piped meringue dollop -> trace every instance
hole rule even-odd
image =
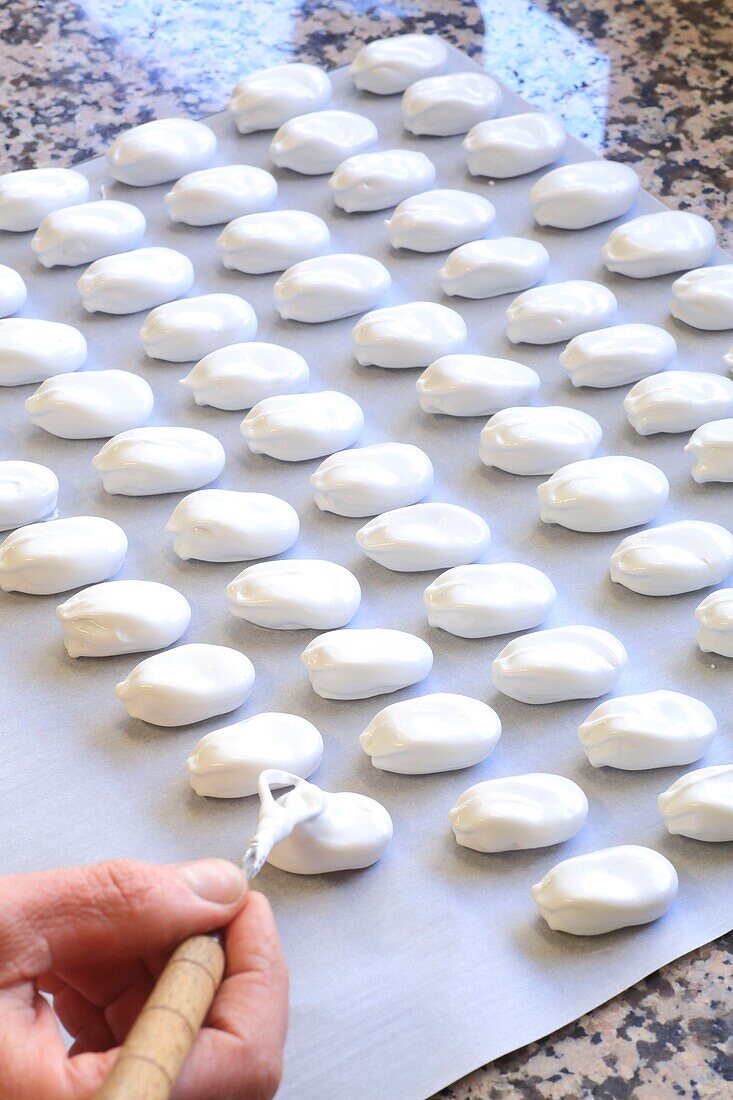
[[[187,174],[177,181],[164,198],[171,221],[199,227],[225,223],[245,215],[267,211],[272,207],[277,195],[277,182],[269,172],[254,166],[242,164],[232,164],[209,168]]]
[[[710,372],[675,370],[650,376],[636,383],[625,397],[623,404],[629,423],[641,436],[662,433],[679,433],[694,430],[709,421],[733,416],[733,379]]]
[[[561,843],[570,839],[582,828],[588,813],[587,797],[579,786],[563,776],[544,773],[529,773],[521,775],[499,778],[478,783],[463,792],[450,812],[450,819],[457,844],[479,852],[492,853],[540,848]]]
[[[230,612],[236,617],[262,627],[284,630],[310,629],[315,630],[333,630],[345,626],[355,615],[361,600],[361,588],[354,575],[342,566],[329,561],[313,559],[287,559],[260,563],[247,567],[230,582],[227,591]]]
[[[643,323],[628,323],[583,333],[571,340],[560,356],[560,362],[567,372],[573,385],[577,387],[609,388],[629,384],[666,369],[675,357],[677,346],[673,336],[660,327]]]
[[[415,135],[447,136],[464,133],[472,127],[486,120],[495,118],[501,109],[502,97],[501,88],[493,78],[484,73],[472,72],[457,72],[425,78],[415,82],[406,89],[402,99],[402,112],[405,129]]]
[[[627,653],[621,642],[609,631],[589,626],[561,626],[525,635],[508,643],[494,660],[492,667],[493,685],[508,696],[523,703],[540,704],[576,699],[594,698],[611,691],[617,682],[627,661]]]
[[[120,580],[101,583],[79,592],[57,607],[56,613],[63,626],[65,648],[70,657],[101,657],[166,648],[176,641],[187,631],[191,616],[191,609],[187,600],[174,588],[157,582],[140,580]]]
[[[733,482],[733,418],[710,421],[700,426],[692,435],[684,450],[692,456],[692,477],[699,484],[715,481],[720,482]]]
[[[463,638],[483,638],[535,628],[547,617],[556,600],[556,589],[548,577],[538,569],[523,564],[502,562],[489,564],[471,564],[455,567],[442,574],[425,589],[424,599],[429,625]]]
[[[461,351],[467,339],[467,329],[462,317],[452,309],[433,302],[411,302],[375,310],[363,316],[352,331],[355,358],[361,366],[373,365],[389,369],[406,369],[427,366],[437,358]]]
[[[276,307],[282,318],[309,323],[325,322],[344,318],[374,307],[389,291],[392,278],[384,265],[372,257],[355,254],[329,254],[303,261],[287,269],[276,282],[273,289]]]
[[[357,531],[356,542],[370,558],[386,568],[399,572],[409,572],[443,569],[475,561],[488,547],[491,537],[489,526],[481,516],[461,506],[444,503],[420,503],[386,512],[375,517]]]
[[[145,217],[137,207],[125,202],[106,199],[58,209],[45,216],[31,241],[31,248],[43,266],[49,268],[56,266],[77,266],[90,263],[103,257],[136,248],[142,240],[146,227]]]
[[[733,263],[690,271],[679,278],[672,284],[672,295],[671,312],[674,317],[697,329],[713,331],[733,328]]]
[[[255,454],[265,454],[282,461],[295,462],[319,458],[351,446],[358,438],[363,428],[364,420],[360,406],[348,395],[334,391],[274,396],[260,401],[253,407],[241,423],[241,431],[251,452]]]
[[[537,224],[569,230],[578,230],[620,217],[631,209],[640,190],[640,180],[631,168],[619,162],[600,159],[558,167],[540,178],[531,189],[528,199]]]
[[[416,383],[421,408],[428,413],[465,417],[470,416],[491,415],[505,408],[531,401],[539,391],[540,379],[536,372],[523,364],[508,360],[470,354],[460,354],[440,357],[421,374]]]
[[[335,171],[329,181],[335,204],[348,213],[380,210],[396,205],[410,196],[429,189],[435,180],[435,167],[426,155],[418,151],[403,149],[394,149],[357,154],[344,160]]]
[[[697,632],[697,643],[702,652],[710,652],[733,658],[733,588],[724,588],[711,593],[695,608],[695,616],[700,625]]]
[[[428,456],[419,448],[410,444],[385,442],[339,452],[327,457],[319,466],[310,479],[317,507],[324,511],[351,518],[370,516],[416,503],[429,493],[433,485],[433,466]]]
[[[451,189],[436,189],[416,195],[402,201],[386,223],[389,242],[395,248],[402,248],[423,253],[444,251],[483,237],[497,214],[493,204],[481,196],[470,192]]]
[[[480,436],[479,457],[483,463],[514,474],[529,475],[551,474],[569,463],[589,458],[600,444],[602,433],[601,425],[588,414],[576,409],[557,406],[521,406],[504,409],[492,416],[483,429]]]
[[[718,584],[733,571],[733,535],[725,528],[714,523],[692,520],[682,520],[632,534],[622,541],[611,556],[610,569],[611,580],[641,594],[652,596],[674,595]]]
[[[100,517],[74,516],[19,527],[8,535],[0,546],[0,590],[38,595],[52,594],[103,581],[114,575],[121,567],[125,559],[128,543],[124,532],[116,523]]]
[[[69,439],[89,439],[107,437],[142,425],[151,414],[154,402],[153,390],[143,378],[129,371],[108,370],[58,374],[46,379],[24,404],[32,423],[53,435]]]
[[[19,232],[36,230],[46,215],[64,207],[86,202],[89,194],[89,183],[86,177],[76,170],[60,168],[37,168],[0,175],[0,230]]]
[[[361,152],[377,141],[378,135],[377,128],[369,118],[351,111],[337,110],[322,110],[316,112],[300,115],[287,121],[277,131],[270,146],[270,155],[276,167],[285,168],[305,175],[318,175],[333,172],[344,159]]]
[[[217,148],[216,136],[206,124],[187,118],[167,118],[154,120],[125,130],[114,140],[105,153],[108,169],[113,178],[129,186],[144,187],[165,183],[202,168],[209,164]]]
[[[151,358],[177,363],[200,359],[218,349],[234,343],[253,339],[257,330],[257,318],[250,304],[238,295],[223,293],[215,293],[166,303],[153,310],[147,317],[140,331],[140,337],[146,354]]]
[[[681,777],[658,797],[658,806],[668,832],[673,835],[679,835],[706,842],[722,842],[733,841],[733,764],[725,764],[696,770]]]
[[[303,63],[289,63],[257,71],[241,78],[236,85],[226,109],[233,117],[238,131],[243,134],[264,130],[276,129],[292,118],[310,111],[316,111],[324,107],[330,99],[332,90],[329,78],[323,70],[311,64]]]
[[[59,373],[76,371],[85,363],[87,356],[87,345],[83,334],[77,329],[67,324],[39,319],[17,318],[0,319],[0,386],[15,386],[41,382]]]
[[[630,456],[618,455],[594,458],[572,463],[561,468],[537,489],[541,520],[546,523],[554,523],[571,530],[585,532],[604,532],[623,529],[647,523],[656,517],[665,505],[669,494],[669,483],[663,471],[652,464]]]
[[[336,630],[320,635],[309,644],[301,655],[314,691],[322,698],[341,700],[362,699],[399,690],[423,680],[432,671],[433,655],[430,646],[421,639],[404,631],[380,628]]]
[[[716,241],[714,228],[702,217],[688,212],[668,210],[639,217],[623,224],[612,231],[602,249],[602,256],[608,270],[634,278],[649,278],[698,267],[708,262],[715,248]]]
[[[0,460],[0,531],[5,531],[37,522],[55,515],[59,489],[58,479],[54,473],[44,465],[20,460]]]
[[[93,459],[93,464],[101,473],[106,493],[130,496],[144,496],[187,491],[199,488],[217,478],[224,468],[225,452],[219,440],[209,433],[193,428],[165,426],[133,428],[115,436],[107,442]]]
[[[5,265],[0,264],[0,318],[5,318],[19,311],[25,303],[27,298],[27,289],[24,281],[17,271]]]
[[[193,284],[194,270],[190,259],[181,252],[166,247],[149,247],[101,258],[90,265],[77,283],[84,308],[89,312],[101,312],[109,314],[128,314],[150,309],[185,295]]]
[[[448,59],[448,49],[440,37],[421,34],[405,34],[370,42],[359,50],[349,68],[349,72],[356,88],[380,95],[389,95],[401,92],[417,80],[440,73],[445,69]]]
[[[507,337],[513,343],[524,342],[543,345],[571,339],[580,334],[610,323],[613,319],[617,310],[617,301],[613,293],[602,284],[586,280],[570,280],[565,282],[534,287],[520,294],[507,309]]]
[[[222,266],[248,274],[263,274],[283,270],[308,259],[321,256],[329,250],[330,234],[326,223],[318,216],[309,212],[296,210],[274,210],[237,218],[226,226],[216,242],[222,253]]]
[[[266,493],[242,492],[220,489],[203,489],[190,494],[178,503],[164,529],[174,535],[174,551],[179,558],[215,562],[244,561],[274,556],[289,550],[297,540],[299,532],[299,518],[294,508],[284,500]]]
[[[248,409],[264,399],[275,396],[302,392],[308,384],[310,373],[308,365],[301,355],[289,348],[269,343],[252,341],[228,345],[213,352],[201,359],[180,383],[192,391],[196,404],[232,411]]]
[[[446,295],[475,299],[490,298],[509,293],[516,293],[533,286],[543,278],[549,265],[550,257],[544,246],[538,242],[518,237],[505,237],[492,240],[474,240],[460,246],[451,253],[438,273],[441,288]]]
[[[561,155],[566,143],[566,132],[560,123],[552,116],[539,112],[530,112],[481,122],[469,131],[463,142],[469,174],[498,178],[510,178],[533,172],[556,161]]]
[[[392,821],[386,809],[379,802],[360,794],[345,792],[332,793],[322,792],[323,808],[317,816],[297,825],[286,839],[275,845],[267,858],[267,863],[283,871],[298,874],[320,874],[366,868],[379,860],[390,843],[393,831]],[[289,797],[285,794],[278,802],[282,803]]]

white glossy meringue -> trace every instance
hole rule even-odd
[[[425,367],[437,358],[461,351],[467,339],[467,329],[462,317],[451,308],[432,302],[411,302],[375,310],[363,316],[352,331],[355,358],[360,365],[373,365],[389,369]]]
[[[333,172],[344,159],[361,152],[378,140],[377,128],[371,120],[363,115],[343,110],[322,110],[292,118],[277,130],[270,146],[270,156],[276,166],[307,175],[319,175]]]
[[[314,630],[333,630],[345,626],[354,617],[361,601],[361,589],[356,577],[344,567],[329,561],[313,559],[287,559],[259,563],[246,568],[231,581],[227,588],[229,611],[236,617],[262,627],[283,630],[309,629]]]
[[[697,329],[715,331],[733,328],[733,263],[704,268],[687,272],[672,284],[672,294],[671,312],[674,317]]]
[[[571,339],[580,334],[610,323],[613,319],[617,310],[617,301],[614,294],[602,284],[586,280],[571,280],[563,282],[534,287],[520,294],[509,306],[506,314],[507,322],[506,333],[509,340],[514,343],[524,342],[543,345]]]
[[[556,161],[561,155],[566,143],[566,133],[561,124],[552,116],[539,112],[530,112],[482,122],[472,128],[463,140],[469,174],[499,178],[510,178],[533,172]]]
[[[549,265],[550,257],[544,246],[538,242],[518,237],[505,237],[492,240],[474,240],[461,246],[451,253],[438,273],[441,288],[446,295],[475,299],[490,298],[509,293],[515,293],[533,286],[543,278]]]
[[[675,357],[677,346],[673,336],[658,326],[642,323],[628,323],[583,333],[571,340],[560,356],[560,362],[567,372],[573,385],[577,387],[609,388],[629,384],[666,369]]]
[[[623,406],[630,424],[641,436],[662,433],[678,433],[692,431],[707,422],[733,416],[733,380],[722,375],[701,371],[673,370],[647,377],[636,383],[624,398]]]
[[[410,444],[386,442],[335,453],[324,460],[311,477],[315,502],[320,510],[347,517],[360,518],[416,503],[429,493],[433,485],[433,466],[428,456],[419,448]]]
[[[21,460],[0,460],[0,531],[5,531],[54,517],[58,498],[59,484],[56,476],[47,466]]]
[[[492,466],[510,473],[529,476],[552,473],[569,463],[589,458],[600,444],[602,433],[601,425],[590,415],[579,410],[560,406],[521,406],[502,410],[491,417],[480,434],[479,458],[486,466]]]
[[[27,289],[24,281],[17,271],[5,265],[0,264],[0,318],[5,318],[19,311],[25,303],[27,298]]]
[[[649,278],[699,267],[711,258],[716,245],[715,231],[708,221],[697,215],[688,212],[668,210],[639,217],[623,224],[612,231],[602,249],[602,256],[608,270],[634,278]]]
[[[402,111],[404,126],[407,131],[416,135],[446,136],[464,133],[483,121],[495,118],[501,109],[502,97],[501,88],[493,78],[484,73],[463,71],[425,78],[410,85],[402,97]]]
[[[122,567],[127,551],[127,539],[124,532],[116,523],[100,517],[74,516],[20,527],[10,533],[0,546],[0,589],[9,592],[15,591],[37,595],[47,595],[103,581],[114,575]]]
[[[332,90],[329,78],[323,70],[311,64],[303,63],[289,63],[254,72],[240,79],[235,87],[227,107],[235,122],[238,131],[243,134],[264,130],[276,129],[288,120],[304,113],[321,109],[328,103]]]
[[[276,307],[282,318],[309,323],[317,323],[341,319],[374,307],[389,291],[392,278],[384,265],[372,257],[355,254],[330,254],[303,261],[287,269],[276,282],[273,289]]]
[[[359,737],[361,746],[376,769],[399,774],[417,775],[456,770],[471,767],[488,757],[501,737],[501,722],[495,710],[479,700],[461,694],[435,693],[404,700],[387,706],[374,716]]]
[[[523,364],[508,360],[473,354],[460,354],[440,357],[421,374],[416,383],[421,408],[428,413],[456,416],[486,416],[508,407],[530,402],[540,389],[540,379],[536,372]]]
[[[681,777],[657,798],[658,806],[668,832],[673,835],[679,835],[706,842],[733,842],[733,763],[694,770]]]
[[[37,229],[44,217],[55,210],[86,202],[89,194],[89,183],[86,177],[76,170],[60,168],[37,168],[0,175],[0,230],[19,232],[24,232]]]
[[[250,304],[238,295],[223,293],[215,293],[166,303],[154,309],[147,317],[139,333],[146,354],[152,358],[177,363],[200,359],[218,349],[238,342],[252,340],[257,333],[257,318]]]
[[[267,858],[268,864],[281,870],[297,874],[320,874],[365,868],[375,863],[383,854],[390,842],[393,830],[391,819],[386,809],[379,802],[360,794],[344,792],[332,793],[321,792],[324,807],[318,815],[296,826],[290,834],[273,848]],[[277,801],[281,804],[289,797],[285,795]]]
[[[412,196],[400,203],[386,224],[389,242],[394,247],[425,253],[444,251],[483,237],[495,218],[496,212],[493,204],[481,196],[470,192],[452,189],[436,189]]]
[[[383,151],[362,153],[348,158],[339,165],[329,180],[335,204],[348,213],[380,210],[396,205],[410,196],[429,189],[435,180],[435,167],[426,155],[418,151],[403,149],[392,149]]]
[[[14,386],[40,382],[60,372],[77,371],[87,359],[87,346],[85,338],[79,330],[66,324],[38,319],[18,318],[0,319],[0,386]]]
[[[170,220],[193,226],[210,226],[228,222],[239,217],[269,210],[274,203],[277,195],[277,182],[269,172],[254,166],[243,164],[229,164],[190,173],[179,179],[164,197]]]
[[[733,571],[733,535],[725,528],[713,523],[694,520],[682,520],[632,534],[623,540],[612,554],[610,564],[610,579],[637,593],[652,596],[675,595],[718,584]]]
[[[634,845],[624,845],[592,852],[565,860],[554,867],[530,890],[542,916],[551,929],[575,935],[600,935],[622,928],[651,923],[665,913],[676,896],[679,881],[675,869],[664,856],[650,848]]]
[[[239,798],[257,794],[260,773],[268,768],[282,769],[305,780],[320,766],[323,750],[323,741],[320,732],[307,719],[288,713],[265,712],[211,732],[199,740],[187,761],[190,785],[197,795],[220,798]]]
[[[490,528],[481,516],[461,506],[445,503],[421,503],[394,509],[377,516],[356,532],[356,542],[370,558],[386,568],[399,572],[410,572],[443,569],[475,561],[488,547],[491,537]]]
[[[363,428],[364,420],[361,408],[350,396],[336,391],[324,391],[274,396],[258,402],[241,422],[241,431],[251,452],[255,454],[265,454],[282,461],[295,462],[319,458],[351,446],[358,438]]]
[[[190,623],[191,609],[187,600],[174,588],[157,582],[140,580],[119,580],[101,583],[79,592],[57,607],[56,613],[63,626],[65,648],[70,657],[101,657],[159,649],[170,646],[184,634]]]
[[[254,665],[243,653],[228,647],[210,644],[190,643],[148,657],[134,667],[125,679],[116,685],[115,692],[132,718],[163,727],[189,725],[238,708],[250,695],[255,677]]]
[[[442,574],[425,589],[424,599],[429,625],[463,638],[482,638],[531,629],[541,624],[548,615],[556,600],[556,589],[548,577],[538,569],[523,564],[502,562],[493,564],[470,564],[453,568]]]
[[[178,503],[164,529],[175,536],[173,550],[179,558],[215,562],[244,561],[275,556],[291,548],[299,536],[299,518],[294,508],[284,500],[266,493],[236,491],[220,489],[203,489],[190,494]]]
[[[41,264],[48,268],[56,266],[77,266],[90,263],[102,257],[136,248],[140,244],[146,229],[146,218],[137,207],[125,202],[105,199],[62,208],[46,215],[40,224],[31,242],[31,247]]]
[[[206,124],[187,118],[165,118],[147,122],[124,131],[114,140],[105,153],[108,169],[113,178],[130,186],[143,187],[165,183],[207,166],[216,152],[217,142],[213,132]]]
[[[715,715],[704,703],[687,695],[667,690],[657,690],[608,700],[594,710],[578,729],[579,739],[590,764],[597,768],[606,766],[628,771],[685,765],[700,759],[710,746],[717,730]]]
[[[733,482],[733,418],[710,421],[700,426],[692,435],[684,450],[692,456],[692,477],[699,484],[710,482]]]
[[[631,209],[640,191],[640,180],[631,168],[620,162],[599,159],[564,166],[554,169],[539,179],[530,190],[529,202],[537,224],[569,230],[578,230],[620,217]]]
[[[521,775],[499,778],[478,783],[462,793],[449,814],[456,841],[459,845],[479,852],[492,853],[540,848],[565,842],[577,834],[585,822],[588,811],[587,797],[579,786],[563,776],[544,773],[529,773]]]
[[[309,212],[296,210],[274,210],[237,218],[226,226],[216,242],[222,253],[222,266],[248,274],[263,274],[283,270],[295,264],[327,253],[330,243],[330,234],[326,223],[318,216]]]
[[[590,626],[561,626],[525,635],[508,643],[494,660],[492,667],[493,685],[508,696],[521,702],[532,704],[542,704],[575,699],[594,698],[611,691],[617,682],[627,661],[627,653],[621,642],[608,631]]]
[[[193,284],[194,272],[190,259],[181,252],[166,247],[148,247],[101,258],[90,265],[77,283],[84,308],[90,312],[101,312],[109,314],[128,314],[150,309],[185,295]]]
[[[219,476],[225,465],[225,452],[219,440],[209,433],[197,429],[167,426],[137,428],[122,432],[108,441],[93,459],[93,465],[101,472],[105,492],[129,496],[144,496],[193,490],[207,484]]]
[[[196,364],[180,384],[192,390],[195,404],[233,411],[249,409],[260,401],[273,396],[302,392],[309,382],[310,374],[308,365],[301,355],[289,348],[269,343],[248,341],[225,346],[207,355]]]
[[[733,588],[724,588],[711,593],[695,608],[695,616],[700,624],[697,633],[697,643],[702,652],[713,653],[733,658]]]
[[[417,80],[436,75],[444,70],[448,61],[448,49],[440,37],[421,34],[405,34],[370,42],[359,50],[348,70],[356,88],[380,95],[389,95],[401,92]]]
[[[650,463],[625,454],[587,459],[562,467],[537,489],[541,520],[546,523],[554,523],[573,531],[590,532],[605,532],[623,529],[648,523],[658,515],[669,497],[669,482],[661,469]]]
[[[112,369],[108,370],[58,374],[46,379],[24,404],[32,423],[53,435],[68,439],[92,439],[112,436],[143,424],[151,414],[154,402],[153,390],[145,380],[132,372]]]
[[[380,628],[336,630],[320,635],[309,644],[301,655],[314,691],[322,698],[341,700],[362,699],[399,690],[423,680],[432,671],[433,655],[430,646],[421,639],[404,631]]]

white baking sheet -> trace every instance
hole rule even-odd
[[[393,574],[362,557],[352,538],[360,522],[318,512],[308,490],[315,461],[292,465],[248,454],[239,433],[240,414],[197,408],[178,382],[188,368],[147,360],[136,337],[143,315],[115,319],[84,314],[75,287],[82,269],[42,270],[30,252],[30,233],[0,240],[0,259],[21,271],[30,289],[24,314],[78,324],[90,342],[88,368],[119,367],[139,372],[152,384],[157,402],[151,423],[191,425],[215,433],[226,446],[227,464],[218,486],[272,491],[294,504],[301,518],[301,537],[289,556],[331,558],[356,572],[364,599],[353,626],[389,626],[415,632],[432,645],[436,659],[431,678],[407,692],[360,702],[325,702],[313,694],[299,658],[312,632],[268,632],[232,618],[226,608],[225,587],[239,567],[178,561],[162,528],[180,496],[137,499],[106,496],[90,461],[100,443],[57,440],[28,423],[22,404],[34,387],[0,390],[1,456],[46,462],[61,479],[60,514],[101,514],[122,524],[131,546],[121,576],[154,579],[177,586],[191,602],[194,616],[186,640],[231,644],[251,656],[258,674],[253,694],[241,712],[176,732],[129,721],[112,688],[136,662],[135,656],[73,661],[66,657],[53,610],[62,598],[2,594],[0,601],[2,712],[2,871],[9,872],[123,856],[165,861],[215,854],[237,859],[256,816],[256,801],[201,800],[188,789],[184,761],[202,733],[260,710],[289,710],[311,719],[323,732],[327,750],[316,780],[329,789],[363,791],[385,803],[395,822],[394,844],[379,864],[366,872],[303,879],[265,868],[258,883],[274,903],[292,974],[292,1016],[282,1100],[418,1100],[476,1067],[557,1028],[627,987],[655,968],[726,931],[733,922],[731,847],[666,837],[654,801],[684,768],[632,774],[589,768],[574,733],[594,702],[529,707],[502,697],[490,686],[490,661],[508,639],[465,641],[426,627],[421,594],[435,574]],[[691,693],[712,705],[721,730],[703,764],[732,760],[730,702],[733,662],[701,655],[695,645],[693,612],[701,593],[653,601],[609,583],[607,561],[622,534],[580,535],[539,524],[535,499],[536,480],[483,469],[476,456],[481,420],[431,417],[420,412],[413,386],[418,373],[359,368],[351,357],[351,319],[313,327],[279,321],[270,295],[275,276],[249,277],[222,269],[214,242],[219,231],[169,224],[162,199],[165,188],[132,189],[109,183],[102,160],[82,166],[93,188],[140,205],[148,220],[147,241],[184,249],[196,265],[195,293],[234,290],[252,301],[260,320],[259,338],[293,346],[312,365],[312,389],[341,388],[361,402],[367,419],[362,441],[405,440],[425,448],[436,466],[433,500],[455,500],[485,515],[494,532],[487,560],[519,560],[545,569],[558,588],[558,604],[547,624],[586,623],[606,627],[622,638],[631,656],[619,693],[666,687]],[[673,322],[667,313],[671,277],[635,282],[605,273],[598,252],[612,224],[572,234],[535,228],[526,198],[536,175],[492,185],[466,175],[460,139],[411,138],[400,127],[399,97],[381,98],[355,93],[344,70],[333,73],[334,103],[372,116],[383,146],[424,149],[438,167],[437,186],[460,187],[490,196],[497,206],[494,235],[517,234],[544,241],[553,259],[546,282],[575,277],[601,279],[618,295],[621,321],[648,321],[670,328],[679,342],[679,367],[724,371],[721,359],[732,335],[700,333]],[[651,927],[581,940],[549,932],[538,917],[528,889],[560,858],[628,841],[653,846],[672,859],[680,875],[680,896],[670,913]],[[540,371],[542,403],[579,407],[599,418],[605,432],[600,454],[629,453],[659,463],[671,480],[671,498],[659,521],[690,517],[733,523],[730,485],[695,486],[682,451],[686,436],[637,437],[627,425],[620,405],[625,391],[574,390],[557,362],[561,347],[509,346],[503,332],[507,297],[486,301],[449,300],[469,324],[469,350],[517,359]],[[491,758],[469,771],[411,778],[377,772],[358,746],[358,734],[380,707],[408,695],[441,690],[465,692],[497,707],[505,734]],[[581,783],[591,802],[587,825],[575,839],[558,848],[487,857],[455,846],[446,815],[459,792],[480,779],[528,771],[557,771]],[[389,302],[441,298],[435,275],[444,257],[391,252],[380,213],[346,216],[332,207],[326,177],[304,178],[278,171],[280,208],[306,208],[328,219],[335,251],[363,252],[385,261],[394,278]],[[218,163],[268,164],[269,135],[238,136],[225,114],[209,120],[219,139]],[[594,154],[572,138],[564,161],[588,160]],[[661,204],[644,194],[633,213],[657,210]],[[529,107],[507,90],[505,114]],[[472,69],[475,64],[453,50],[453,69]]]

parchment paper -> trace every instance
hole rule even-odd
[[[191,425],[214,432],[226,446],[227,464],[218,486],[272,491],[294,504],[301,518],[301,537],[289,555],[333,559],[356,572],[364,599],[352,626],[391,626],[428,639],[436,658],[431,678],[406,692],[358,702],[322,702],[311,690],[299,655],[314,633],[267,631],[229,616],[224,588],[240,567],[178,561],[163,528],[180,495],[135,499],[105,495],[91,461],[101,442],[58,440],[29,424],[22,405],[34,386],[0,390],[1,456],[46,462],[61,479],[60,515],[101,514],[122,524],[131,546],[121,577],[151,578],[176,586],[191,602],[194,616],[186,639],[238,646],[252,658],[258,675],[253,694],[241,711],[187,729],[163,730],[129,720],[112,689],[137,662],[136,656],[73,661],[65,655],[53,608],[65,598],[1,594],[0,617],[2,652],[2,872],[127,856],[162,861],[218,854],[237,860],[256,817],[256,800],[200,800],[188,788],[184,759],[202,733],[260,711],[281,709],[305,715],[322,730],[327,748],[316,780],[328,789],[362,791],[382,801],[394,818],[394,842],[381,862],[366,872],[303,879],[266,868],[258,882],[275,907],[292,975],[292,1016],[282,1100],[419,1100],[461,1075],[568,1022],[672,959],[727,931],[733,920],[732,845],[708,845],[665,835],[655,797],[685,770],[674,768],[634,774],[589,768],[575,734],[594,701],[530,707],[501,696],[490,685],[490,663],[509,637],[467,642],[426,626],[421,593],[436,574],[393,574],[361,556],[352,537],[361,523],[318,512],[308,489],[316,461],[292,465],[248,454],[239,432],[240,414],[198,408],[178,381],[189,368],[145,359],[137,335],[144,315],[116,318],[84,314],[75,285],[84,268],[43,270],[30,252],[30,235],[3,235],[0,256],[27,279],[30,299],[22,313],[79,325],[89,341],[88,368],[127,368],[149,379],[157,399],[151,423]],[[430,417],[420,411],[413,386],[419,372],[359,368],[351,356],[351,319],[313,327],[278,320],[270,292],[276,276],[249,277],[222,269],[214,243],[219,231],[170,224],[162,199],[166,187],[136,189],[110,183],[102,160],[82,166],[93,188],[140,205],[149,221],[146,241],[184,249],[195,263],[195,292],[234,291],[252,301],[260,320],[259,338],[293,346],[311,363],[313,388],[340,388],[360,401],[367,417],[362,443],[397,439],[423,446],[436,466],[433,500],[458,501],[487,517],[494,534],[485,560],[525,561],[548,572],[560,595],[547,625],[585,623],[606,627],[620,636],[631,656],[618,693],[666,687],[699,696],[716,710],[721,731],[702,765],[731,761],[730,699],[733,662],[697,651],[693,611],[703,593],[663,599],[643,598],[609,582],[608,557],[624,534],[580,535],[539,523],[534,493],[539,480],[483,469],[476,456],[482,420]],[[547,282],[582,276],[606,282],[620,299],[619,321],[648,321],[673,330],[679,345],[678,367],[719,371],[732,334],[703,334],[672,321],[667,310],[672,276],[638,282],[605,273],[598,252],[613,223],[574,233],[535,228],[526,199],[536,175],[493,185],[466,175],[460,138],[412,138],[401,129],[400,97],[380,98],[354,92],[345,71],[333,72],[334,106],[353,108],[375,119],[382,146],[424,149],[438,169],[436,186],[460,187],[491,197],[498,211],[492,235],[516,234],[544,241],[552,256]],[[671,858],[681,875],[678,901],[655,925],[596,938],[573,938],[546,930],[528,888],[561,858],[618,843],[648,844]],[[445,300],[468,321],[471,351],[513,358],[540,371],[542,403],[579,407],[599,418],[605,432],[600,454],[627,453],[657,462],[671,479],[671,498],[659,521],[692,517],[732,524],[731,487],[692,483],[682,436],[637,437],[626,422],[621,404],[625,390],[573,390],[557,361],[561,347],[510,346],[503,332],[506,297],[487,301]],[[505,726],[501,743],[487,762],[467,771],[415,778],[378,772],[359,748],[357,736],[380,707],[410,695],[446,690],[467,693],[495,706]],[[589,822],[575,839],[558,848],[488,857],[456,846],[446,816],[459,793],[481,779],[529,771],[555,771],[578,781],[590,799]],[[445,256],[391,252],[380,213],[346,216],[332,206],[326,177],[304,178],[278,170],[279,207],[312,210],[329,220],[333,250],[366,253],[385,261],[394,278],[388,302],[441,298],[435,275]],[[218,163],[268,164],[269,134],[240,137],[225,114],[209,120],[219,139]],[[587,160],[595,155],[571,138],[565,161]],[[507,90],[504,114],[527,110],[528,105]],[[632,214],[658,210],[661,204],[644,194]],[[453,69],[472,69],[473,63],[453,50]]]

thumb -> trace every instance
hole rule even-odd
[[[80,967],[104,960],[124,960],[174,946],[188,935],[212,930],[229,923],[244,904],[247,893],[247,881],[237,865],[222,859],[206,859],[188,863],[159,865],[124,860],[3,878],[0,908],[0,986],[36,977],[46,971]]]

